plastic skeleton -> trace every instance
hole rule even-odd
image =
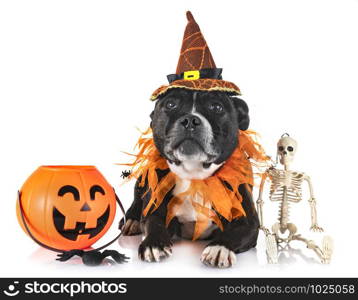
[[[311,212],[311,231],[323,232],[322,228],[318,226],[317,221],[316,202],[313,191],[313,187],[309,176],[303,173],[291,171],[290,166],[294,158],[297,148],[297,142],[285,133],[278,142],[277,147],[277,158],[284,167],[284,170],[273,167],[267,169],[262,178],[260,186],[259,195],[257,202],[257,209],[259,214],[260,224],[260,229],[266,234],[266,252],[269,263],[278,263],[278,245],[285,243],[289,243],[293,240],[301,241],[305,243],[308,248],[313,250],[318,256],[322,263],[329,263],[331,258],[333,247],[333,242],[331,238],[326,235],[323,239],[321,248],[317,246],[314,242],[303,237],[299,234],[296,234],[297,228],[294,223],[289,222],[290,203],[299,203],[302,199],[302,185],[305,180],[308,184],[310,196],[309,201]],[[270,194],[270,201],[279,202],[279,215],[278,222],[272,226],[272,234],[263,224],[263,202],[262,198],[265,182],[268,177],[271,181]],[[288,231],[288,234],[284,238],[283,234]]]

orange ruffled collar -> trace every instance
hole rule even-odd
[[[251,191],[253,184],[253,173],[252,166],[258,166],[258,164],[268,160],[262,147],[256,140],[256,133],[252,131],[239,131],[239,140],[238,145],[229,159],[211,176],[203,180],[192,180],[188,189],[184,192],[172,197],[168,204],[168,212],[166,218],[167,227],[185,200],[190,201],[196,212],[196,222],[193,236],[193,240],[199,238],[207,226],[210,220],[215,222],[219,228],[224,229],[220,220],[219,215],[229,221],[246,215],[245,211],[242,206],[242,197],[237,188],[243,184]],[[165,170],[169,168],[166,159],[161,156],[154,143],[151,129],[148,129],[139,139],[137,145],[139,150],[135,157],[134,162],[126,165],[133,167],[129,178],[141,178],[139,186],[144,187],[147,178],[148,188],[147,192],[151,191],[151,196],[149,201],[143,212],[144,216],[154,211],[159,207],[167,193],[174,188],[177,180],[177,176],[172,171],[159,180],[155,169]]]

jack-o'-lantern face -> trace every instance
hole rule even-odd
[[[63,250],[76,249],[83,249],[89,247],[105,234],[112,223],[115,215],[116,207],[116,197],[113,189],[99,171],[94,166],[44,166],[39,168],[30,176],[21,189],[21,201],[25,217],[32,233],[38,240],[48,246]],[[20,224],[23,224],[19,216]]]
[[[58,194],[63,199],[57,199],[57,202],[53,209],[53,218],[56,229],[62,236],[73,241],[77,240],[78,235],[89,235],[88,238],[92,238],[102,231],[105,225],[107,224],[110,213],[110,207],[105,198],[106,193],[102,187],[98,185],[92,185],[89,191],[82,191],[89,193],[90,202],[83,200],[79,191],[74,185],[65,185],[59,189]],[[77,201],[79,204],[73,203],[63,203],[70,201]],[[100,203],[95,205],[93,201],[99,201]],[[76,210],[79,205],[80,208],[76,214]],[[93,210],[92,210],[91,206],[95,206]]]

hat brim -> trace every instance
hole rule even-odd
[[[169,89],[178,88],[182,88],[191,90],[210,91],[221,91],[226,92],[233,95],[241,95],[240,89],[232,82],[216,79],[201,78],[203,79],[189,80],[177,80],[172,82],[168,85],[164,85],[155,90],[152,95],[150,99],[153,101],[159,97],[164,95]]]

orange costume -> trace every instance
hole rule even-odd
[[[251,131],[240,131],[238,146],[230,157],[219,170],[209,177],[203,180],[192,180],[188,190],[172,198],[168,205],[168,213],[166,219],[167,227],[185,198],[191,199],[192,204],[196,211],[197,217],[193,240],[198,239],[210,220],[216,223],[218,227],[222,229],[222,225],[218,215],[220,215],[229,221],[246,215],[241,203],[242,197],[237,188],[243,183],[250,191],[253,184],[252,160],[259,162],[263,162],[268,159],[260,145],[253,138],[256,134]],[[167,193],[175,186],[176,180],[176,175],[172,172],[167,173],[159,182],[156,169],[165,170],[169,168],[166,160],[161,156],[154,143],[151,131],[149,128],[139,140],[137,145],[140,151],[135,156],[135,161],[128,165],[133,167],[132,172],[129,178],[141,178],[139,186],[144,187],[146,180],[148,181],[148,188],[147,192],[151,191],[151,196],[149,202],[142,212],[144,216],[154,211],[159,207]],[[196,194],[200,195],[204,202],[202,205],[194,201]],[[209,210],[207,207],[213,207]]]

